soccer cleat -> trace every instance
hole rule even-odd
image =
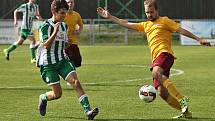
[[[192,113],[188,111],[186,112],[181,114],[177,116],[173,117],[173,119],[184,119],[182,118],[187,119],[193,118],[192,117]]]
[[[94,108],[94,109],[89,111],[86,113],[88,120],[93,120],[95,116],[99,113],[99,109],[98,108]]]
[[[31,58],[31,63],[36,63],[36,59],[34,57],[32,60]]]
[[[41,116],[45,116],[46,112],[47,101],[42,100],[42,95],[39,96],[39,101],[38,108]]]
[[[8,49],[4,49],[3,51],[5,55],[6,60],[10,61],[9,60],[9,54],[7,50]]]
[[[189,98],[188,97],[184,97],[180,100],[181,110],[182,114],[186,112],[188,110]]]

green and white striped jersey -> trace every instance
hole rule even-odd
[[[42,44],[48,40],[48,39],[52,34],[54,30],[54,26],[55,24],[53,20],[54,19],[48,19],[48,20],[44,22],[42,26],[40,27],[39,32],[41,44],[42,46],[41,45],[38,49],[37,56],[37,64],[40,65],[45,65],[54,64],[62,60],[67,58],[66,54],[65,53],[65,45],[68,41],[67,32],[68,29],[65,23],[63,21],[59,27],[59,30],[57,34],[53,43],[52,44],[50,49],[46,49],[44,48]]]
[[[34,4],[26,3],[21,5],[16,9],[18,12],[22,12],[23,14],[21,29],[26,29],[31,30],[33,25],[33,21],[35,17],[36,13],[39,13],[39,8],[37,4]]]

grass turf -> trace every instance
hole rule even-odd
[[[181,113],[169,107],[158,95],[154,102],[147,104],[141,101],[138,96],[138,91],[141,86],[145,84],[151,84],[151,75],[149,70],[149,66],[151,62],[149,52],[147,46],[81,46],[80,48],[83,58],[83,65],[76,70],[85,90],[88,95],[92,106],[100,108],[100,114],[94,119],[100,121],[140,121],[144,120],[151,121],[162,121],[171,120],[171,117]],[[27,46],[22,46],[12,53],[10,61],[6,61],[2,52],[3,48],[8,47],[7,45],[0,45],[1,54],[0,59],[0,108],[0,121],[30,121],[28,120],[36,121],[42,120],[45,121],[77,121],[85,120],[85,116],[79,103],[74,90],[67,86],[63,80],[60,81],[63,88],[63,95],[61,99],[54,101],[48,102],[47,113],[45,117],[40,117],[37,109],[38,97],[40,94],[50,90],[45,84],[40,77],[39,69],[35,67],[35,65],[30,63],[30,57]],[[214,94],[215,88],[214,74],[215,70],[214,65],[215,55],[214,57],[215,47],[191,46],[175,46],[174,50],[177,57],[173,68],[184,72],[183,74],[177,75],[170,78],[180,91],[191,99],[190,107],[194,118],[189,120],[196,121],[207,121],[215,120],[215,111],[214,102],[215,98]],[[177,73],[174,69],[170,73]]]

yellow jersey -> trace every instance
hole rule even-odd
[[[78,44],[78,39],[77,35],[74,34],[74,32],[77,28],[78,29],[79,26],[83,25],[83,22],[81,17],[79,13],[75,11],[71,11],[73,12],[67,12],[67,14],[64,20],[64,21],[68,27],[68,36],[72,43],[73,44]]]
[[[176,22],[172,20],[167,17],[160,17],[154,21],[149,21],[137,23],[137,30],[146,34],[149,48],[151,53],[152,62],[163,52],[167,52],[173,55],[174,57],[174,54],[172,48],[172,33],[177,31],[180,27],[179,23],[176,23]]]

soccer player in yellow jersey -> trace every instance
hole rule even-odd
[[[97,8],[97,13],[103,17],[109,19],[115,23],[116,23],[124,27],[142,32],[146,34],[148,42],[148,45],[151,53],[152,63],[151,72],[152,70],[153,81],[154,85],[162,99],[164,99],[167,103],[168,104],[174,108],[181,111],[180,115],[172,118],[192,118],[192,114],[188,109],[188,105],[189,101],[187,97],[183,95],[177,90],[175,86],[169,78],[170,69],[172,66],[174,62],[175,57],[172,48],[172,39],[171,35],[173,32],[177,32],[183,35],[191,38],[197,41],[201,44],[203,45],[210,46],[210,43],[194,35],[190,32],[180,27],[180,25],[167,17],[163,17],[159,16],[158,7],[156,0],[146,0],[144,1],[145,13],[148,19],[147,21],[138,23],[132,23],[122,19],[120,19],[112,15],[106,10],[102,8],[101,7]]]
[[[78,41],[79,35],[83,29],[83,24],[82,19],[79,13],[73,10],[75,3],[75,1],[73,0],[66,0],[67,3],[69,7],[69,9],[66,16],[65,20],[64,20],[68,27],[68,36],[71,43],[69,47],[67,48],[65,52],[66,52],[66,53],[70,59],[74,63],[75,67],[80,67],[81,65],[82,59],[78,45]]]

